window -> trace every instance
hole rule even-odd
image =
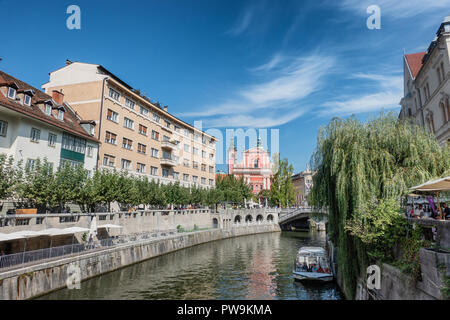
[[[158,140],[159,142],[159,132],[152,130],[152,137],[154,140]]]
[[[68,150],[73,151],[79,153],[85,154],[86,142],[86,140],[66,133],[63,134],[62,144],[62,148]]]
[[[8,123],[4,121],[0,120],[0,136],[6,137],[7,133],[7,131]]]
[[[89,145],[87,147],[87,156],[91,158],[93,157],[93,146]]]
[[[150,172],[150,174],[155,176],[158,175],[158,169],[157,167],[153,167],[152,165]]]
[[[124,127],[125,127],[132,130],[134,129],[134,121],[126,117],[124,117]]]
[[[108,109],[107,112],[107,119],[112,121],[118,123],[118,113],[110,109]]]
[[[64,110],[59,109],[58,112],[58,119],[62,121],[64,120]]]
[[[36,159],[27,159],[26,168],[26,170],[34,170],[36,163]]]
[[[133,109],[134,111],[135,103],[135,102],[127,98],[125,100],[125,105],[131,109]]]
[[[202,151],[202,158],[206,158],[206,151]]]
[[[147,136],[147,127],[141,124],[139,124],[139,133],[143,135]]]
[[[153,119],[154,121],[159,123],[160,119],[160,116],[155,113],[153,113]]]
[[[184,144],[184,151],[186,152],[190,152],[190,146],[186,144]]]
[[[214,173],[214,167],[213,166],[209,166],[209,173]]]
[[[118,101],[120,97],[120,94],[118,92],[111,88],[109,88],[109,97],[110,97],[115,100]]]
[[[259,161],[257,158],[254,162],[254,167],[257,168],[259,167]]]
[[[45,114],[49,116],[51,116],[52,112],[52,108],[51,105],[47,104],[45,106]]]
[[[138,144],[138,153],[140,153],[145,154],[146,152],[146,145],[139,143]]]
[[[194,179],[192,179],[194,183],[197,183],[198,181],[198,176],[193,176],[192,178]]]
[[[198,163],[195,161],[193,161],[193,167],[194,169],[198,169]]]
[[[204,164],[201,165],[201,170],[205,172],[206,172],[206,165]]]
[[[132,140],[125,138],[123,138],[123,140],[122,147],[129,150],[132,150]]]
[[[184,132],[185,136],[190,137],[190,133],[188,129],[184,129]]]
[[[163,151],[163,158],[166,159],[172,160],[172,158],[171,153],[170,153]]]
[[[173,172],[173,179],[178,180],[179,180],[179,173],[177,172]]]
[[[121,162],[121,169],[128,170],[132,169],[131,168],[131,161],[126,159],[122,159]]]
[[[115,161],[115,157],[110,155],[105,154],[103,160],[103,165],[111,167],[114,167]]]
[[[168,178],[169,176],[169,169],[167,169],[163,168],[162,171],[162,177],[164,177]]]
[[[187,174],[183,174],[183,181],[188,182],[189,180],[189,175]]]
[[[211,160],[214,159],[214,153],[213,155],[211,152],[210,157]]]
[[[194,134],[194,140],[197,141],[199,140],[199,136],[196,134]]]
[[[188,159],[184,159],[183,164],[185,167],[189,167],[189,165],[190,161]]]
[[[174,125],[174,130],[179,133],[180,131],[180,127]]]
[[[31,96],[30,96],[26,94],[24,96],[24,104],[28,106],[31,106]]]
[[[35,142],[39,142],[40,136],[40,130],[35,128],[32,128],[31,131],[30,137],[31,141]]]
[[[17,98],[16,97],[16,89],[15,89],[11,87],[9,87],[8,90],[8,98],[13,99]]]
[[[167,142],[170,141],[170,137],[164,135],[163,137],[163,141]]]
[[[145,173],[145,164],[139,163],[137,163],[137,166],[136,171],[139,173]]]
[[[445,77],[444,64],[445,63],[441,62],[440,67],[441,74],[442,76],[442,80],[445,80]]]
[[[202,142],[203,144],[207,144],[207,140],[205,136],[202,136]]]
[[[193,147],[193,153],[194,155],[198,155],[198,148]]]
[[[212,186],[214,185],[214,180],[213,179],[209,179],[209,185]]]
[[[53,147],[55,147],[57,138],[57,135],[52,133],[49,133],[48,136],[48,146]]]
[[[206,184],[206,178],[203,178],[202,176],[201,180],[201,184],[205,184],[204,185]]]
[[[106,143],[114,144],[115,145],[117,143],[116,138],[117,140],[117,135],[108,131],[106,131],[105,140]]]
[[[437,67],[436,72],[437,72],[439,84],[443,83],[442,82],[442,74],[440,68],[441,67]]]
[[[159,150],[157,149],[151,148],[151,156],[155,158],[158,158],[159,156]]]
[[[148,117],[149,110],[146,108],[142,106],[140,106],[140,114],[146,117]]]
[[[165,120],[165,126],[170,129],[170,127],[171,125],[169,121]]]

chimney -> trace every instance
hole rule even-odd
[[[164,111],[166,111],[167,113],[168,107],[169,106],[164,106]]]
[[[73,62],[71,60],[67,59],[66,58],[66,63],[65,61],[66,66],[71,64]]]
[[[55,102],[59,105],[62,105],[64,102],[64,95],[61,89],[61,92],[57,91],[58,90],[53,90],[52,93],[52,97]]]

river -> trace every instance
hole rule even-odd
[[[248,300],[257,299],[334,300],[343,298],[335,283],[316,285],[304,285],[293,280],[292,274],[293,262],[300,246],[325,246],[325,232],[281,232],[244,236],[207,243],[161,256],[82,282],[79,290],[62,289],[41,297],[38,299],[197,299],[243,299]]]

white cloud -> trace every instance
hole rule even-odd
[[[319,115],[324,116],[328,116],[357,114],[377,111],[383,109],[391,109],[399,107],[399,102],[403,94],[403,77],[396,75],[383,75],[358,73],[351,76],[355,79],[368,80],[368,84],[374,83],[379,91],[360,95],[356,97],[336,99],[336,100],[323,103],[319,112]]]
[[[248,7],[244,12],[233,27],[225,33],[235,36],[239,35],[246,31],[253,19],[255,12],[255,7]]]
[[[376,0],[378,1],[370,0],[342,0],[338,2],[342,8],[353,11],[359,14],[367,14],[366,11],[369,6],[376,4],[381,8],[381,16],[385,14],[397,18],[402,18],[413,17],[421,14],[435,12],[441,10],[447,10],[450,6],[450,0],[409,0],[405,1],[401,0]],[[450,12],[443,12],[444,15]]]
[[[324,79],[334,66],[334,58],[326,56],[314,55],[290,59],[276,55],[267,63],[253,69],[261,71],[267,80],[236,91],[229,100],[216,104],[205,106],[202,110],[180,114],[181,117],[200,117],[210,127],[245,126],[245,127],[258,126],[269,127],[286,123],[304,114],[307,109],[301,101],[317,91],[324,85]],[[204,119],[214,117],[214,119]]]

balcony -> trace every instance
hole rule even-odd
[[[177,144],[171,141],[162,141],[161,143],[161,147],[167,149],[172,150],[176,150]]]
[[[162,157],[160,160],[160,164],[163,165],[172,167],[176,166],[176,163],[177,161],[171,157]]]

